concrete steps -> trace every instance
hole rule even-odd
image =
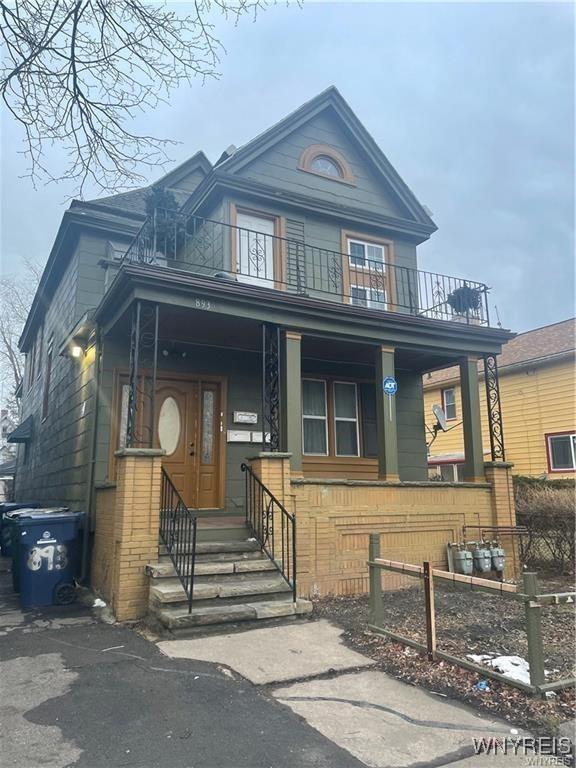
[[[313,610],[310,601],[298,599],[295,603],[291,600],[279,601],[271,601],[247,602],[239,604],[216,606],[194,606],[191,613],[184,607],[163,608],[156,615],[163,626],[175,633],[179,630],[187,630],[211,628],[225,632],[230,630],[231,626],[239,622],[250,622],[283,618],[292,618],[309,614]]]
[[[282,576],[277,566],[260,548],[258,542],[250,538],[244,524],[231,526],[228,519],[220,519],[212,526],[208,518],[201,521],[203,531],[208,533],[197,541],[192,613],[188,612],[187,596],[165,546],[160,544],[158,562],[148,564],[145,569],[150,581],[149,619],[155,627],[170,634],[196,633],[200,631],[225,632],[247,623],[275,620],[292,620],[311,612],[312,604],[305,600],[294,601],[291,589]],[[225,532],[219,541],[219,532]]]
[[[195,602],[219,598],[220,602],[237,602],[249,597],[257,599],[265,595],[269,600],[271,595],[291,593],[291,589],[283,578],[276,572],[271,576],[263,573],[260,579],[253,578],[249,579],[212,580],[199,583],[195,580],[193,592],[193,598]],[[150,587],[150,600],[162,604],[184,602],[187,598],[179,578],[159,580]]]

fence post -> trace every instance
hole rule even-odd
[[[424,586],[425,596],[426,618],[427,652],[427,656],[429,660],[435,660],[436,644],[435,615],[433,572],[429,561],[423,563]]]
[[[525,572],[523,576],[524,593],[528,596],[525,601],[526,627],[528,646],[528,656],[531,685],[538,688],[545,683],[543,646],[541,624],[541,606],[536,599],[539,592],[537,573]]]
[[[369,564],[370,584],[370,622],[373,626],[382,627],[383,621],[382,591],[381,580],[381,570],[376,566]],[[369,562],[371,563],[376,559],[380,557],[380,533],[371,533],[369,539]]]

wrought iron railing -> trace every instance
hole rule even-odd
[[[212,220],[189,216],[174,211],[158,210],[147,220],[125,254],[124,259],[132,263],[161,265],[171,268],[188,270],[203,275],[290,292],[300,296],[328,299],[371,309],[419,315],[434,319],[489,326],[488,287],[483,283],[420,270],[361,256],[358,252],[349,254],[315,246],[298,239],[280,237]]]
[[[162,468],[161,489],[160,524],[160,535],[174,566],[177,575],[185,591],[188,602],[188,613],[192,611],[195,564],[197,529],[197,517],[186,505],[164,468]]]
[[[269,490],[254,473],[250,466],[242,462],[241,469],[245,474],[245,500],[246,522],[249,529],[264,551],[277,566],[283,577],[291,588],[294,602],[297,596],[296,569],[296,521],[294,515],[290,514],[281,503]]]

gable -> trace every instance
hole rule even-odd
[[[273,187],[328,203],[413,222],[430,234],[437,228],[434,223],[336,89],[331,87],[250,142],[221,163],[219,167],[227,173]],[[353,178],[349,184],[302,170],[298,167],[304,151],[312,145],[328,145],[345,159]]]
[[[324,112],[295,130],[246,166],[238,170],[238,175],[292,192],[322,199],[331,203],[344,205],[399,218],[411,218],[410,212],[389,187],[377,174],[370,161],[335,118]],[[312,145],[326,145],[341,154],[350,168],[353,181],[346,183],[314,174],[299,168],[299,162],[303,152]]]

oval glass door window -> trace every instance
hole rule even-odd
[[[179,443],[181,430],[181,421],[179,408],[177,402],[173,397],[169,396],[164,400],[160,409],[158,424],[158,437],[161,448],[165,450],[168,456],[174,453]]]

